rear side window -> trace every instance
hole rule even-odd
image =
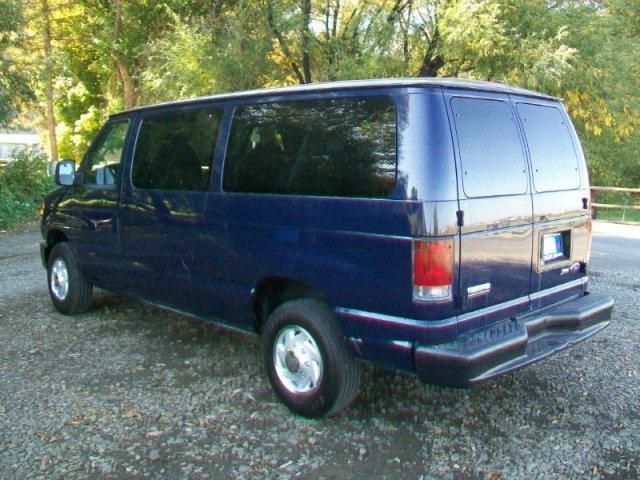
[[[502,101],[485,99],[454,97],[451,101],[458,141],[462,171],[462,180],[464,192],[467,197],[481,197],[527,193],[526,163],[516,123],[510,105]]]
[[[534,189],[539,192],[580,188],[580,179],[577,157],[566,120],[561,111],[555,107],[518,103],[516,108],[521,119],[530,153],[533,171]]]
[[[396,123],[394,103],[389,97],[370,97],[259,104],[237,108],[233,120],[224,168],[223,187],[225,191],[242,192],[358,197],[377,197],[389,195],[394,188],[396,169]]]
[[[209,190],[213,157],[218,133],[223,112],[221,108],[202,108],[200,109],[149,115],[144,117],[138,137],[133,161],[132,180],[134,187],[142,189],[152,189],[198,191]]]

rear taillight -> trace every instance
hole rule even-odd
[[[413,245],[413,299],[423,301],[443,301],[452,299],[453,267],[453,239],[445,240],[414,240]]]

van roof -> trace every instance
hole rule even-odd
[[[210,100],[220,100],[263,97],[272,95],[293,94],[306,92],[311,93],[358,88],[381,87],[417,87],[424,86],[447,87],[471,90],[495,92],[528,96],[551,100],[561,100],[556,97],[518,87],[492,82],[451,78],[410,78],[376,79],[327,82],[269,88],[233,92],[211,95],[141,106],[121,113],[133,112],[174,105],[179,106]]]

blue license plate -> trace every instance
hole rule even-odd
[[[542,239],[541,258],[542,260],[547,261],[553,260],[561,257],[564,255],[562,233],[554,233],[552,234],[545,234]]]

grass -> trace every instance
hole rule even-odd
[[[634,223],[640,223],[640,210],[636,210],[628,209],[626,211],[622,209],[597,209],[596,216],[597,220],[613,221],[617,222]]]

